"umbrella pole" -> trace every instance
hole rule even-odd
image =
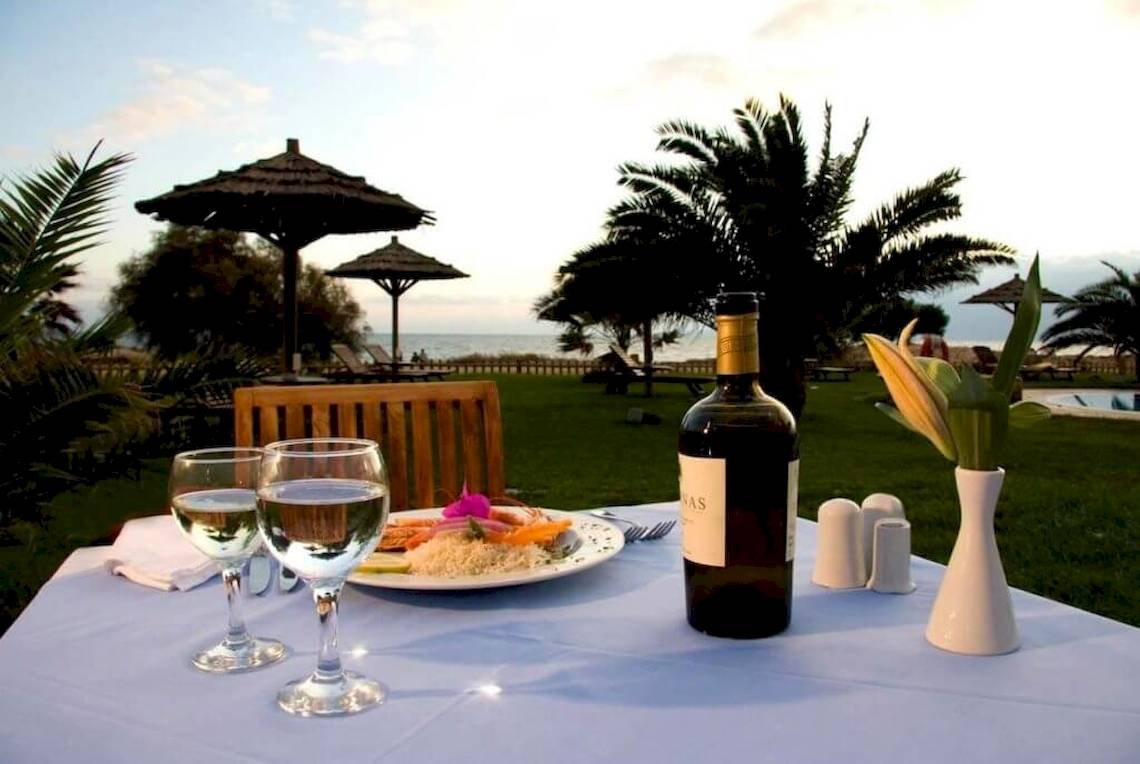
[[[294,357],[298,350],[297,343],[298,338],[297,307],[297,281],[299,256],[297,247],[283,243],[282,247],[283,257],[283,288],[284,313],[283,330],[283,371],[287,374],[297,371],[294,367]]]
[[[400,354],[398,336],[398,303],[401,292],[397,289],[391,292],[392,302],[392,371],[398,380],[399,360]]]

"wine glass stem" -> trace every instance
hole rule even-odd
[[[332,587],[314,587],[314,595],[320,626],[320,640],[317,669],[314,677],[321,682],[338,682],[344,677],[340,658],[338,640],[338,611],[340,586]]]
[[[240,649],[249,645],[251,638],[246,628],[242,612],[241,587],[241,565],[223,565],[222,572],[222,579],[226,591],[228,606],[228,631],[223,643],[231,649]]]

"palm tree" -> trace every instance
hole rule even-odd
[[[1107,262],[1101,261],[1114,273],[1111,277],[1086,287],[1079,291],[1071,301],[1061,304],[1056,311],[1061,320],[1049,327],[1042,338],[1050,348],[1057,349],[1078,345],[1087,346],[1081,355],[1097,347],[1111,347],[1117,357],[1130,352],[1137,360],[1136,377],[1140,381],[1140,270],[1130,276],[1122,269]]]
[[[591,353],[599,336],[627,350],[636,335],[641,338],[647,375],[646,394],[652,394],[653,349],[678,340],[690,314],[696,309],[692,294],[686,287],[683,268],[670,267],[670,252],[662,248],[650,248],[631,238],[615,236],[592,244],[576,253],[558,271],[552,292],[540,298],[533,307],[540,319],[562,323],[565,328],[559,338],[561,350]]]
[[[712,327],[712,301],[719,290],[752,290],[761,293],[762,383],[798,413],[803,403],[802,358],[836,348],[847,340],[850,327],[883,302],[896,300],[900,295],[936,291],[964,282],[975,282],[982,265],[1011,263],[1011,247],[991,241],[952,233],[925,233],[928,227],[959,218],[962,204],[954,190],[962,175],[951,169],[912,189],[906,189],[854,226],[847,223],[855,168],[869,127],[866,122],[847,153],[832,152],[830,106],[826,106],[822,147],[813,168],[797,107],[783,96],[778,111],[769,113],[754,99],[734,111],[735,129],[709,130],[688,121],[670,121],[658,127],[658,148],[670,161],[658,164],[627,163],[619,167],[620,183],[632,193],[609,212],[607,226],[610,237],[634,239],[650,249],[689,253],[684,275],[696,307],[687,316]]]
[[[82,164],[69,156],[56,156],[53,166],[0,188],[0,418],[5,424],[0,434],[1,494],[6,498],[0,511],[0,531],[17,519],[36,520],[40,501],[79,478],[75,467],[96,449],[104,451],[117,443],[132,439],[149,426],[147,405],[136,387],[119,378],[101,377],[84,364],[82,355],[92,350],[107,348],[125,328],[125,323],[113,316],[78,332],[59,331],[69,311],[53,306],[77,272],[74,258],[93,247],[104,227],[112,192],[130,158],[120,153],[96,162],[94,149]]]

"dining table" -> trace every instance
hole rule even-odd
[[[661,540],[629,544],[614,558],[575,575],[514,587],[468,591],[403,591],[347,585],[340,606],[340,646],[346,667],[382,681],[390,692],[384,705],[357,715],[335,718],[294,718],[278,709],[274,695],[285,682],[308,674],[315,662],[317,627],[312,601],[305,589],[246,598],[245,614],[252,633],[282,639],[292,650],[288,660],[266,669],[237,675],[208,675],[191,668],[189,655],[219,638],[226,616],[218,578],[188,591],[159,592],[105,571],[105,547],[75,551],[0,640],[0,761],[5,762],[524,762],[956,762],[1140,762],[1140,629],[1022,591],[1011,593],[1022,640],[1020,650],[1000,657],[972,657],[942,651],[925,642],[924,630],[944,567],[912,557],[913,594],[824,589],[810,582],[816,547],[816,523],[798,520],[791,626],[775,637],[741,641],[704,636],[686,623],[679,528]],[[640,523],[678,515],[676,501],[608,509]]]

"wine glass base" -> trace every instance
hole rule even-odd
[[[300,716],[331,716],[355,714],[375,707],[383,703],[387,695],[386,688],[378,682],[352,672],[345,671],[342,678],[332,681],[323,681],[314,675],[288,683],[277,695],[278,705],[286,712]]]
[[[192,659],[192,665],[200,671],[212,673],[238,673],[251,671],[270,666],[279,662],[287,656],[288,650],[284,644],[276,640],[263,638],[252,638],[248,646],[237,650],[227,646],[224,642],[195,654]]]

